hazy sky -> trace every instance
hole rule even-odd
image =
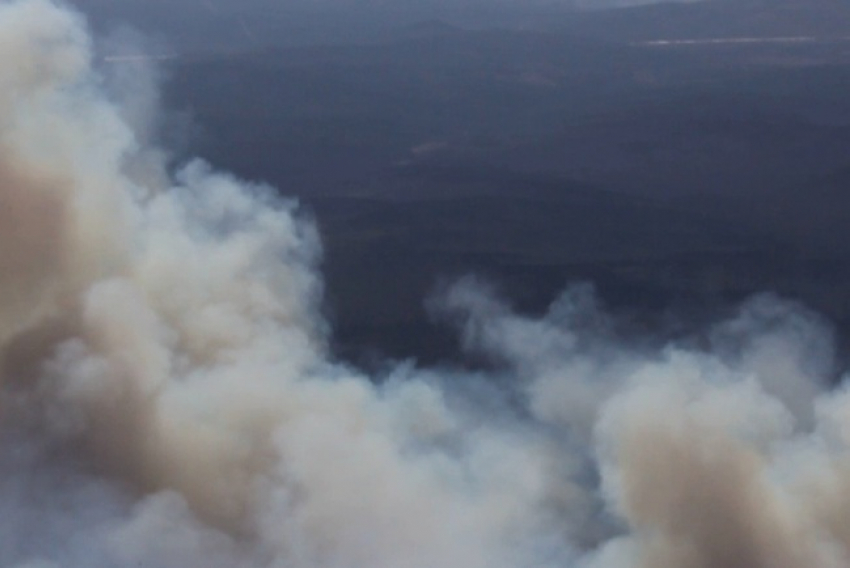
[[[157,0],[69,0],[88,16],[100,33],[124,26],[135,28],[178,49],[196,49],[231,47],[249,41],[262,45],[344,42],[366,39],[423,20],[440,19],[465,27],[478,27],[524,25],[535,18],[546,21],[553,12],[561,12],[564,17],[573,9],[585,10],[606,9],[651,3],[655,0],[478,0],[408,0],[404,1],[370,0],[183,0],[176,2]],[[695,0],[672,0],[672,2],[691,2]]]

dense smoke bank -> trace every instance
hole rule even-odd
[[[850,395],[830,386],[835,375],[830,327],[803,308],[763,295],[692,342],[650,351],[618,338],[587,288],[565,291],[542,319],[523,318],[475,281],[460,281],[436,302],[458,322],[467,348],[499,355],[506,369],[493,375],[398,366],[382,377],[366,377],[326,354],[326,330],[317,311],[322,283],[314,268],[321,249],[311,224],[268,188],[239,181],[194,161],[172,175],[151,140],[156,95],[141,67],[98,73],[85,24],[75,12],[47,0],[0,1],[0,340],[0,566],[23,568],[74,567],[487,568],[548,567],[619,568],[840,567],[850,563]]]

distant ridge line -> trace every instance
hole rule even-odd
[[[784,37],[743,37],[721,38],[686,39],[662,39],[635,41],[630,45],[639,46],[656,46],[660,47],[669,46],[692,45],[712,45],[735,44],[785,44],[818,43],[839,43],[850,42],[850,36],[832,37],[827,38],[812,36],[788,36]]]

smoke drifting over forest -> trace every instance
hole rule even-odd
[[[490,373],[389,365],[381,376],[367,376],[332,357],[321,309],[320,241],[309,219],[267,187],[240,181],[198,160],[171,169],[156,141],[156,73],[136,62],[99,70],[82,16],[48,0],[0,2],[0,352],[2,356],[0,418],[0,565],[19,568],[78,567],[496,568],[539,567],[625,568],[840,567],[850,562],[850,396],[839,386],[830,325],[803,307],[764,294],[747,302],[737,314],[687,341],[648,348],[652,342],[621,336],[587,287],[569,288],[539,320],[521,316],[479,281],[461,280],[432,300],[432,308],[455,321],[466,348],[502,358],[505,370]]]

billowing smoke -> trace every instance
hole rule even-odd
[[[320,313],[319,238],[295,206],[265,186],[243,183],[198,161],[172,171],[151,143],[155,92],[136,73],[99,73],[84,22],[74,12],[49,0],[12,0],[0,3],[0,564],[17,568],[260,568],[556,568],[759,568],[841,567],[850,563],[850,393],[838,386],[829,326],[804,308],[767,296],[754,298],[734,317],[691,339],[659,347],[622,337],[586,287],[571,288],[539,320],[518,316],[484,286],[469,279],[446,290],[436,304],[458,323],[465,346],[500,358],[503,370],[491,374],[397,366],[380,377],[368,377],[332,358]]]

